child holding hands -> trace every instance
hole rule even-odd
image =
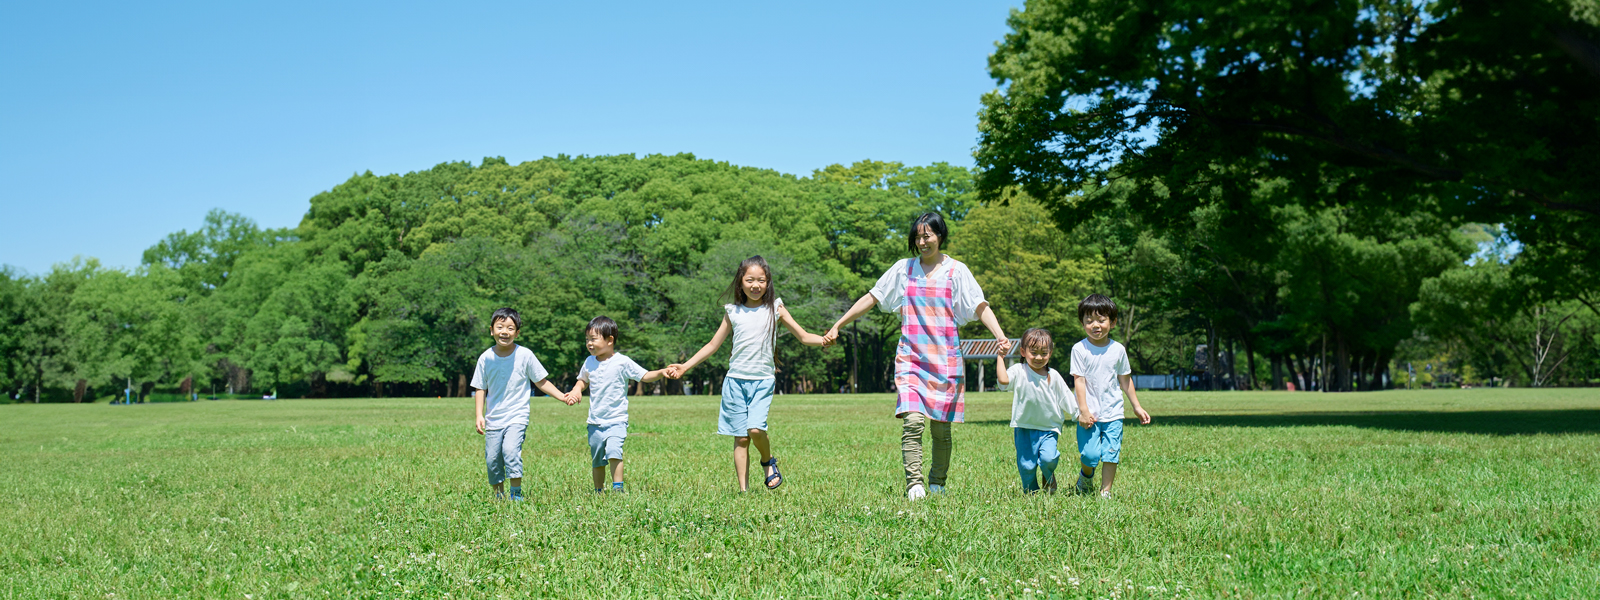
[[[1059,461],[1058,436],[1068,414],[1077,417],[1079,408],[1061,375],[1048,365],[1052,350],[1052,336],[1047,330],[1036,328],[1025,331],[1021,340],[1021,352],[1024,362],[1014,364],[1008,369],[1003,355],[996,356],[997,381],[1002,388],[1009,386],[1014,393],[1012,423],[1018,469],[1025,492],[1032,493],[1041,490],[1039,480],[1043,479],[1043,488],[1053,494],[1056,490],[1055,471]]]
[[[1149,424],[1152,418],[1141,406],[1135,393],[1126,348],[1109,337],[1118,316],[1118,309],[1112,299],[1100,294],[1092,294],[1083,300],[1078,307],[1079,318],[1088,336],[1072,347],[1071,368],[1078,411],[1077,440],[1082,468],[1076,487],[1080,494],[1091,494],[1095,468],[1104,463],[1100,496],[1109,499],[1120,457],[1124,410],[1124,396],[1131,403],[1141,424]]]
[[[601,315],[591,320],[585,329],[586,347],[592,356],[585,360],[573,388],[563,397],[570,405],[580,401],[585,387],[590,387],[590,409],[587,423],[588,441],[591,453],[592,478],[595,493],[605,492],[604,481],[609,465],[613,491],[623,492],[623,445],[627,436],[628,414],[627,389],[630,381],[652,382],[661,378],[665,370],[648,371],[626,356],[615,351],[618,328],[614,320]]]
[[[523,501],[521,452],[529,417],[532,388],[536,387],[553,397],[572,405],[547,378],[547,373],[530,349],[514,343],[520,331],[520,315],[515,309],[501,307],[491,315],[491,332],[496,344],[479,355],[471,382],[475,389],[476,427],[478,433],[485,436],[485,453],[489,481],[496,500],[505,498],[503,483],[510,478],[510,500]]]
[[[774,351],[777,333],[776,323],[781,322],[805,345],[824,346],[823,337],[808,333],[797,324],[776,295],[770,267],[761,256],[751,256],[740,263],[732,283],[723,295],[735,301],[724,306],[725,314],[717,331],[709,342],[685,363],[669,365],[666,369],[667,376],[675,380],[713,354],[731,334],[733,345],[728,371],[724,380],[718,434],[734,437],[734,470],[740,493],[748,490],[749,447],[753,441],[761,457],[760,465],[765,468],[765,486],[769,489],[777,489],[783,482],[776,457],[772,456],[767,431],[767,418],[773,398],[775,381]]]

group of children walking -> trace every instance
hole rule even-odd
[[[823,335],[808,333],[793,319],[773,290],[771,269],[759,255],[742,261],[725,296],[732,300],[713,338],[686,362],[649,371],[616,350],[618,331],[615,321],[603,316],[590,321],[584,331],[588,356],[572,389],[563,393],[547,380],[547,372],[530,350],[514,343],[522,325],[517,311],[504,307],[491,316],[491,332],[496,344],[479,356],[473,377],[478,432],[484,435],[488,478],[497,499],[505,498],[508,479],[510,500],[522,500],[520,456],[534,387],[571,406],[579,402],[586,387],[591,392],[587,426],[594,490],[602,493],[609,473],[612,491],[623,492],[623,446],[627,436],[629,382],[680,378],[732,338],[732,355],[723,387],[717,433],[734,437],[734,470],[740,492],[749,489],[750,446],[756,446],[765,487],[776,490],[784,481],[767,435],[767,418],[774,395],[774,350],[779,322],[807,346],[829,346],[837,340],[840,328],[876,308],[901,315],[901,335],[895,355],[896,417],[903,420],[901,448],[909,501],[944,492],[952,450],[951,424],[964,421],[964,368],[957,328],[976,319],[999,341],[997,383],[1014,391],[1012,422],[1019,471],[1024,491],[1056,491],[1055,471],[1060,459],[1057,440],[1069,414],[1074,422],[1082,469],[1075,488],[1081,494],[1092,494],[1095,469],[1101,469],[1100,495],[1109,497],[1120,457],[1124,398],[1144,425],[1151,421],[1136,397],[1125,348],[1108,337],[1119,313],[1111,299],[1095,293],[1079,303],[1078,315],[1087,337],[1072,347],[1071,358],[1072,391],[1058,372],[1049,367],[1053,337],[1046,329],[1029,329],[1021,339],[1022,362],[1006,367],[1004,359],[1012,348],[974,277],[964,264],[941,253],[950,236],[942,215],[929,212],[911,224],[908,249],[917,255],[897,262]],[[927,477],[923,476],[923,433],[931,433],[932,448]]]

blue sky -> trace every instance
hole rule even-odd
[[[175,230],[195,230],[212,207],[243,214],[268,227],[295,226],[313,196],[360,172],[406,173],[449,161],[502,156],[515,163],[558,154],[679,153],[805,175],[825,165],[871,158],[921,165],[939,161],[971,166],[980,94],[994,88],[985,66],[1015,2],[813,2],[801,3],[300,3],[4,3],[0,13],[0,262],[35,275],[76,256],[97,257],[107,266],[136,268],[143,250]]]

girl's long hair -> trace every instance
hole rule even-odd
[[[760,303],[767,308],[769,316],[768,329],[765,342],[771,345],[770,348],[775,348],[777,332],[776,325],[776,309],[775,304],[777,296],[775,289],[775,278],[771,268],[762,256],[756,255],[743,260],[735,272],[733,281],[723,294],[724,300],[731,299],[737,306],[745,306],[748,299],[743,289],[742,282],[747,271],[753,267],[760,267],[766,275],[767,285]]]

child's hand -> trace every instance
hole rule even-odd
[[[1091,411],[1082,411],[1079,416],[1078,421],[1079,425],[1086,429],[1092,429],[1095,423],[1095,417]]]
[[[828,330],[826,334],[823,337],[825,346],[831,346],[839,336],[838,326],[834,326]]]
[[[682,365],[674,363],[669,365],[664,369],[664,373],[668,378],[676,380],[680,378],[683,374]]]
[[[1002,357],[1009,355],[1013,345],[1009,339],[1001,339],[998,343],[997,354]]]
[[[486,419],[482,416],[477,416],[476,419],[476,431],[481,435],[485,435],[486,425]]]
[[[1139,418],[1141,424],[1146,425],[1151,422],[1151,416],[1141,407],[1136,407],[1135,410],[1136,414]]]

